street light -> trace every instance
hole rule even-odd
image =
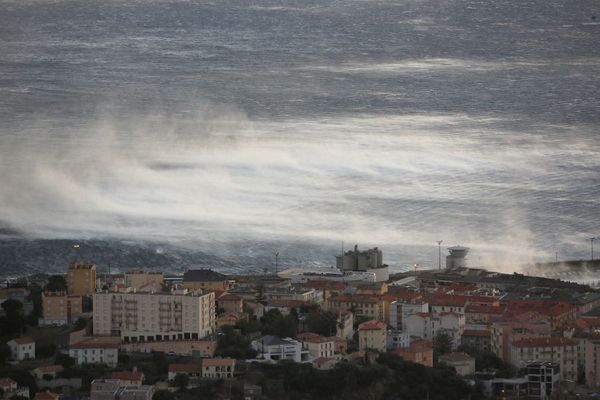
[[[441,270],[441,245],[443,241],[441,240],[437,240],[436,242],[438,245],[439,260],[438,261],[438,270],[442,271]]]
[[[597,237],[592,237],[589,239],[591,243],[591,263],[593,267],[594,261],[594,241],[599,238]]]
[[[280,252],[276,251],[273,253],[275,257],[275,271],[277,275],[278,269],[278,259],[279,253]]]

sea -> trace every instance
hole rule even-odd
[[[0,0],[0,224],[4,232],[16,232],[23,238],[136,240],[170,244],[205,252],[243,264],[252,258],[270,266],[276,253],[283,266],[333,266],[336,255],[357,245],[362,249],[378,246],[394,270],[437,267],[451,245],[469,246],[469,265],[517,272],[527,263],[590,258],[592,244],[600,251],[600,216],[600,3],[596,0],[216,0]]]

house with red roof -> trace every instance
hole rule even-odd
[[[217,379],[232,379],[234,376],[236,360],[231,358],[211,358],[207,359],[203,359],[201,363],[201,374],[202,378]]]
[[[191,363],[185,364],[178,363],[174,364],[170,364],[168,368],[168,380],[171,381],[175,380],[176,376],[180,374],[186,375],[189,378],[199,378],[202,374],[202,367],[200,363]]]
[[[11,357],[13,360],[20,361],[27,359],[31,359],[35,358],[35,342],[32,338],[28,337],[22,337],[9,340],[7,344],[10,350]]]
[[[359,350],[374,350],[382,352],[386,351],[387,335],[386,324],[378,320],[370,320],[360,324],[358,328],[359,344]]]
[[[131,371],[116,371],[111,373],[111,379],[116,379],[120,380],[123,386],[141,386],[145,377],[143,372],[137,371],[137,368],[133,367],[135,368]]]

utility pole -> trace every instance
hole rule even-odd
[[[441,270],[441,245],[443,241],[441,240],[437,240],[436,242],[438,245],[438,253],[439,258],[438,263],[438,270],[442,271]]]
[[[277,275],[278,269],[278,260],[279,252],[277,251],[274,252],[275,260],[275,271]]]

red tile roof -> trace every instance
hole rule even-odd
[[[21,337],[13,339],[14,342],[20,345],[34,343],[36,342],[31,338],[29,337]]]
[[[45,391],[36,393],[34,400],[56,400],[58,399],[60,395],[47,390]]]
[[[323,336],[310,332],[305,332],[298,335],[298,338],[300,341],[312,343],[322,343],[331,342],[332,340]]]
[[[104,336],[106,337],[93,337],[82,341],[75,344],[70,347],[76,349],[84,349],[97,348],[112,349],[120,347],[120,337]]]
[[[359,330],[384,330],[386,329],[386,325],[382,322],[377,320],[372,320],[361,323],[359,326]]]
[[[466,329],[465,331],[464,329],[462,336],[473,337],[489,337],[491,336],[491,332],[487,330],[480,330]]]
[[[235,359],[229,358],[211,358],[207,359],[203,359],[202,361],[202,365],[203,367],[208,366],[234,366],[235,364]]]

